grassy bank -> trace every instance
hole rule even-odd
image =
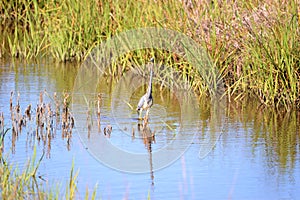
[[[167,28],[179,31],[191,37],[208,51],[214,63],[222,73],[227,95],[230,100],[239,100],[249,96],[257,98],[263,104],[275,107],[284,107],[288,109],[300,106],[300,63],[299,4],[295,1],[273,1],[269,0],[259,1],[254,0],[248,1],[208,1],[204,0],[192,1],[169,0],[164,2],[139,0],[135,1],[117,1],[85,0],[81,1],[69,0],[55,0],[35,1],[17,0],[11,1],[5,0],[0,2],[0,19],[2,35],[0,37],[0,56],[6,56],[19,57],[28,59],[48,56],[59,61],[82,61],[88,55],[92,48],[116,34],[129,29],[152,26]],[[189,78],[193,79],[192,86],[201,94],[205,93],[201,83],[201,73],[187,64],[182,64],[179,70],[186,73]],[[162,56],[169,59],[167,61],[175,67],[181,60],[171,53],[164,52]],[[134,60],[135,53],[124,57],[125,61]]]

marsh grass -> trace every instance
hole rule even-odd
[[[261,2],[257,1],[241,1],[237,2],[219,1],[215,1],[211,4],[207,4],[207,9],[205,13],[201,7],[200,3],[188,11],[191,20],[200,27],[189,32],[195,40],[206,46],[215,64],[222,74],[223,81],[225,82],[226,94],[229,100],[239,100],[253,96],[260,100],[262,104],[277,108],[283,107],[287,110],[300,106],[300,80],[299,55],[300,51],[299,42],[299,6],[296,1],[285,3],[278,1],[265,1]],[[199,13],[204,13],[200,17]]]
[[[37,178],[36,173],[40,163],[43,158],[43,154],[40,159],[36,163],[36,148],[34,151],[32,158],[28,162],[25,167],[22,171],[17,167],[13,167],[7,160],[2,158],[2,161],[0,169],[1,173],[0,183],[1,191],[1,197],[4,199],[27,199],[37,197],[43,197],[44,195],[43,191],[39,190],[39,186],[37,183]]]
[[[34,148],[32,157],[28,161],[26,165],[21,169],[8,161],[10,159],[1,157],[0,172],[0,183],[1,199],[61,199],[62,197],[65,199],[77,199],[77,178],[80,171],[74,172],[74,161],[72,165],[70,172],[70,177],[66,185],[65,191],[63,192],[58,189],[58,185],[55,187],[51,186],[47,189],[45,181],[42,176],[37,176],[37,172],[41,162],[42,162],[44,156],[44,152],[38,160],[36,160],[37,157],[36,152],[36,148]],[[84,199],[96,199],[96,186],[91,195],[87,189]]]
[[[300,106],[300,67],[299,5],[297,1],[272,1],[268,0],[260,1],[230,1],[220,0],[208,1],[204,0],[190,1],[171,0],[165,1],[119,1],[85,0],[81,1],[69,0],[48,0],[43,2],[20,0],[11,1],[5,0],[0,3],[0,16],[1,28],[4,36],[0,37],[1,50],[0,55],[6,55],[24,58],[37,58],[49,56],[59,61],[83,61],[95,46],[121,32],[131,29],[145,27],[160,27],[175,30],[188,35],[207,50],[214,64],[221,73],[225,88],[223,95],[227,95],[228,100],[239,100],[251,96],[256,97],[262,104],[273,107],[284,107],[288,110]],[[188,80],[194,91],[200,95],[209,95],[209,88],[206,84],[203,72],[170,52],[162,52],[158,49],[154,51],[161,56],[159,60],[178,71],[184,79]],[[116,63],[112,65],[107,73],[114,76],[119,76],[126,72],[133,63],[145,63],[150,58],[145,56],[142,50],[122,56],[121,63]],[[163,74],[162,87],[167,81],[168,74]]]
[[[21,0],[11,1],[3,0],[0,5],[4,9],[0,12],[2,28],[5,32],[6,38],[1,38],[4,49],[10,55],[15,57],[30,58],[40,57],[46,55],[51,56],[60,61],[79,61],[85,58],[92,49],[103,41],[119,32],[134,28],[163,24],[167,15],[175,21],[175,17],[180,6],[181,5],[171,1],[164,3],[153,4],[153,2],[135,1],[124,2],[122,1],[103,1],[91,0],[76,1],[72,0],[56,1],[50,0],[42,2]]]

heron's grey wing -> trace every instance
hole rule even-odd
[[[152,95],[148,100],[147,104],[148,104],[149,107],[152,107],[153,103],[153,100]]]

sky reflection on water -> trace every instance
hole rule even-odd
[[[221,117],[224,121],[222,134],[213,150],[204,159],[199,159],[199,150],[206,137],[212,137],[216,123],[212,119],[213,111],[204,99],[199,106],[201,111],[198,124],[201,131],[197,134],[194,140],[182,157],[170,165],[157,171],[138,174],[121,172],[105,166],[96,160],[88,151],[78,135],[79,124],[86,124],[86,120],[75,125],[69,149],[66,139],[61,137],[61,128],[57,129],[54,137],[51,141],[51,148],[48,156],[44,158],[37,173],[46,180],[45,185],[51,186],[58,182],[67,183],[73,160],[75,164],[75,170],[79,170],[78,185],[78,194],[82,199],[87,188],[91,191],[97,186],[97,196],[104,199],[146,199],[149,194],[152,199],[298,199],[300,192],[300,151],[299,132],[300,116],[299,112],[293,111],[289,113],[277,113],[271,110],[261,108],[254,102],[246,101],[242,104],[234,103],[228,104]],[[47,93],[51,95],[56,91],[61,97],[64,91],[70,91],[77,72],[69,66],[54,66],[50,63],[25,65],[21,63],[0,66],[0,112],[4,113],[6,127],[11,127],[9,101],[11,91],[20,92],[20,101],[22,113],[29,103],[35,108],[39,100],[39,94],[46,89]],[[123,120],[123,124],[117,129],[110,115],[110,82],[105,82],[100,87],[99,92],[103,94],[103,103],[101,125],[101,131],[109,123],[114,127],[110,140],[113,144],[131,151],[147,153],[147,149],[141,137],[133,140],[130,134],[131,127],[136,127],[136,121],[131,119]],[[27,140],[34,129],[34,120],[31,127],[26,127],[16,140],[14,153],[11,148],[13,140],[11,130],[5,137],[5,146],[4,153],[9,155],[14,163],[23,166],[31,155],[34,144],[37,144],[37,153],[39,157],[46,146],[36,140]],[[175,106],[168,110],[169,116],[168,122],[176,127],[181,125],[177,121],[180,117],[180,113]],[[156,135],[156,143],[152,144],[153,150],[157,150],[164,146],[169,139],[167,134]],[[157,128],[159,121],[150,122],[152,128]],[[170,103],[157,101],[156,103],[166,107]],[[124,126],[128,125],[129,134],[124,134]],[[51,102],[51,98],[45,95],[44,102]],[[82,120],[86,119],[86,113],[82,113]],[[155,117],[155,111],[152,112],[153,119],[160,119]],[[96,118],[94,120],[95,131],[97,129]],[[177,100],[169,99],[175,105]],[[59,188],[66,189],[62,184]]]

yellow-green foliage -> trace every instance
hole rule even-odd
[[[247,96],[254,96],[264,104],[276,107],[283,106],[287,109],[300,106],[300,61],[299,6],[295,0],[290,1],[268,0],[259,1],[255,0],[241,1],[215,0],[211,1],[201,0],[196,1],[170,0],[165,1],[133,0],[85,0],[81,1],[69,0],[48,0],[42,1],[30,0],[5,0],[0,2],[0,31],[4,34],[0,35],[0,56],[10,55],[15,57],[32,58],[37,58],[47,55],[59,61],[81,61],[88,55],[92,48],[116,34],[129,29],[152,26],[172,29],[183,33],[191,37],[199,44],[206,48],[216,66],[221,72],[226,90],[226,94],[229,99],[241,99]],[[191,85],[200,94],[207,93],[199,72],[182,60],[178,60],[176,56],[169,52],[164,52],[162,57],[185,74],[183,76],[191,80]],[[114,66],[110,72],[114,74],[118,71],[126,71],[126,67]],[[136,60],[134,53],[124,57],[126,62]]]

